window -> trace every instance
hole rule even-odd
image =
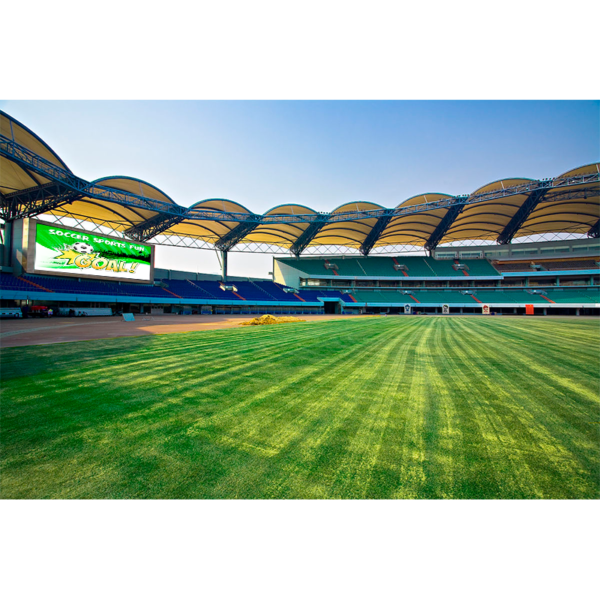
[[[541,250],[541,254],[550,254],[563,253],[567,253],[569,252],[569,248],[567,245],[566,247],[562,247],[542,248]]]
[[[439,252],[435,254],[435,258],[439,260],[449,260],[457,258],[458,254],[457,252]]]

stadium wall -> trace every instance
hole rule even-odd
[[[407,302],[416,311],[440,314],[442,304],[449,304],[452,312],[481,313],[483,303],[492,305],[492,310],[511,313],[524,311],[526,304],[531,304],[543,314],[597,314],[600,307],[600,268],[572,270],[499,272],[487,258],[466,258],[480,255],[469,247],[456,248],[456,256],[466,257],[458,262],[472,265],[470,273],[452,266],[452,255],[441,261],[431,257],[396,256],[397,261],[411,265],[407,272],[393,270],[393,257],[331,256],[326,260],[339,265],[338,272],[324,267],[325,257],[273,259],[273,280],[234,276],[227,277],[229,283],[239,282],[238,289],[250,291],[245,300],[238,294],[220,292],[216,283],[222,279],[220,275],[155,268],[153,284],[110,289],[95,284],[86,288],[85,282],[70,277],[72,286],[63,285],[65,278],[38,280],[27,274],[27,249],[30,235],[27,220],[18,220],[12,226],[11,267],[2,266],[1,275],[12,273],[0,288],[0,306],[8,308],[30,303],[62,308],[72,306],[117,310],[128,307],[141,312],[152,310],[201,312],[202,307],[226,314],[240,312],[321,311],[325,309],[325,297],[330,304],[340,298],[338,309],[347,312],[376,312],[400,313]],[[562,242],[530,244],[524,249],[515,244],[507,261],[550,260],[559,266],[561,260],[583,257],[586,261],[570,261],[584,266],[598,255],[598,240],[576,240],[566,245]],[[543,296],[529,293],[536,286],[542,288]],[[284,294],[283,285],[299,292]],[[191,282],[187,284],[167,285],[171,282]],[[308,285],[310,278],[321,285]],[[190,294],[192,281],[198,284]],[[202,282],[208,293],[205,297]]]
[[[519,260],[532,259],[559,254],[575,257],[588,255],[592,253],[600,254],[600,239],[587,238],[581,239],[558,239],[551,241],[527,242],[522,243],[514,242],[510,244],[499,245],[495,244],[464,246],[438,246],[432,255],[438,260],[448,259],[450,255],[455,254],[456,258],[467,259],[471,253],[480,253],[482,257],[492,260]]]
[[[20,219],[12,222],[12,240],[10,250],[10,264],[14,275],[19,276],[27,270],[27,251],[29,240],[29,223],[28,219]]]
[[[276,283],[297,289],[300,287],[300,277],[306,277],[307,274],[287,264],[282,262],[274,257],[273,260],[273,278]]]

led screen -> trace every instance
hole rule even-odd
[[[91,277],[101,279],[114,279],[150,282],[152,275],[152,246],[138,242],[110,237],[94,233],[36,222],[34,272],[44,272],[55,275],[69,275],[79,277]]]

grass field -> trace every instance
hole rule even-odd
[[[377,317],[63,344],[2,350],[2,375],[0,491],[3,498],[596,498],[600,496],[600,329],[598,320],[505,318]]]

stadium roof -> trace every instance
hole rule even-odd
[[[453,196],[441,193],[426,193],[407,199],[393,208],[385,208],[373,202],[354,202],[345,204],[328,213],[322,213],[308,207],[295,204],[283,204],[258,215],[230,199],[204,199],[188,207],[180,206],[156,186],[132,177],[122,176],[107,177],[88,182],[76,176],[47,144],[26,127],[0,110],[0,184],[1,216],[6,221],[43,214],[104,226],[134,239],[153,240],[190,247],[188,240],[200,240],[222,250],[229,250],[237,245],[262,244],[299,254],[308,248],[331,246],[354,248],[366,255],[375,248],[413,246],[431,249],[441,244],[474,240],[492,240],[506,244],[514,238],[547,233],[571,233],[599,237],[600,209],[600,163],[594,163],[574,169],[552,179],[543,180],[508,178],[485,185],[466,196]]]

